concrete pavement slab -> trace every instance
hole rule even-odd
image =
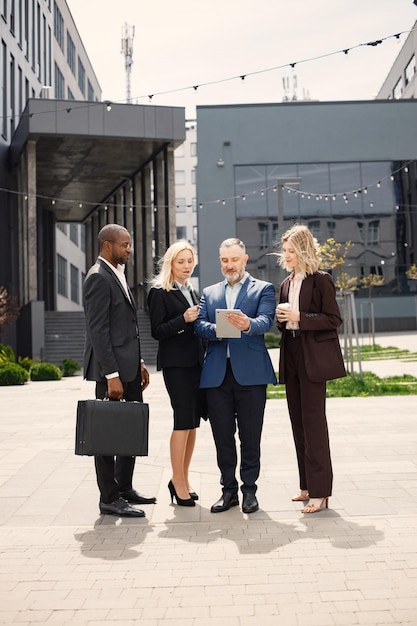
[[[97,490],[92,458],[74,456],[76,400],[94,397],[94,385],[77,376],[56,382],[32,382],[20,387],[0,387],[0,624],[118,625],[165,626],[269,626],[296,626],[417,624],[417,460],[416,396],[329,399],[327,407],[335,481],[329,509],[310,516],[300,514],[301,504],[290,502],[298,487],[295,456],[285,400],[267,401],[262,450],[262,468],[258,491],[260,511],[246,516],[238,506],[223,514],[210,514],[210,507],[220,494],[219,477],[210,427],[206,422],[200,426],[192,469],[192,485],[201,497],[193,509],[171,505],[167,484],[170,478],[169,441],[172,425],[171,409],[160,372],[151,371],[151,385],[144,395],[151,411],[149,456],[136,460],[135,488],[159,498],[156,504],[143,506],[147,518],[125,519],[99,515]],[[417,350],[417,333],[377,336],[377,343]],[[380,371],[392,371],[394,362],[385,361]],[[404,373],[413,373],[414,364],[406,363]],[[364,369],[375,369],[375,362],[366,362]]]

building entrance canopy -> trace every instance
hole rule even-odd
[[[59,222],[82,222],[122,186],[131,179],[168,145],[173,150],[185,140],[185,112],[183,108],[86,102],[30,99],[13,138],[10,149],[10,162],[13,171],[20,169],[28,142],[34,144],[33,160],[28,159],[23,169],[32,169],[33,176],[19,176],[19,194],[36,195],[36,207],[51,211]]]

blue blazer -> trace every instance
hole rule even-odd
[[[242,385],[259,385],[271,383],[276,385],[277,381],[270,357],[265,346],[264,333],[268,331],[274,323],[276,303],[275,290],[272,284],[253,278],[250,274],[241,288],[235,306],[248,316],[252,322],[248,333],[242,333],[240,338],[217,339],[215,329],[215,308],[227,308],[225,296],[225,281],[215,284],[204,289],[200,302],[199,315],[194,325],[195,334],[208,341],[208,345],[203,364],[200,386],[204,388],[221,386],[226,373],[227,345],[229,345],[230,361],[233,373],[237,382]]]

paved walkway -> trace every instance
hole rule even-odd
[[[160,373],[152,372],[152,382],[145,399],[151,406],[150,455],[137,461],[135,487],[158,498],[157,504],[145,507],[147,518],[130,520],[98,515],[98,497],[92,459],[73,455],[76,400],[93,397],[93,386],[78,376],[57,382],[29,383],[22,387],[0,387],[0,624],[152,626],[256,626],[417,625],[417,396],[334,399],[328,401],[328,414],[335,478],[331,509],[309,516],[300,513],[301,504],[291,502],[290,496],[297,491],[296,465],[286,406],[283,400],[267,401],[263,441],[262,470],[258,492],[261,509],[248,517],[238,506],[223,514],[211,515],[210,507],[220,494],[214,448],[208,423],[200,427],[193,465],[192,486],[201,495],[197,507],[189,509],[171,505],[167,485],[170,476],[168,443],[172,424],[170,407]],[[417,333],[377,336],[377,343],[417,350]],[[388,362],[371,364],[380,376],[398,372],[417,375],[417,363]]]

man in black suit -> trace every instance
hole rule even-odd
[[[128,262],[132,248],[129,232],[122,226],[115,224],[108,224],[101,229],[98,236],[100,251],[96,264],[91,267],[86,277],[83,288],[83,300],[86,324],[86,342],[84,360],[84,377],[88,380],[96,380],[96,398],[103,399],[107,394],[110,400],[142,401],[142,393],[149,383],[149,374],[140,354],[140,343],[136,307],[124,274],[124,266]],[[136,457],[95,456],[95,465],[100,497],[99,509],[102,514],[110,514],[119,516],[142,517],[146,514],[128,503],[147,504],[156,502],[156,498],[144,496],[132,488],[132,480]]]

